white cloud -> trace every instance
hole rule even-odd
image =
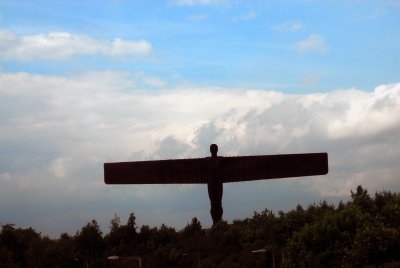
[[[297,32],[303,29],[303,25],[301,22],[297,21],[289,21],[291,22],[287,22],[273,26],[272,28],[274,31],[283,32]]]
[[[113,213],[120,208],[126,215],[133,210],[141,222],[152,225],[180,223],[182,228],[193,216],[199,216],[205,227],[210,221],[206,187],[144,186],[107,186],[103,183],[102,166],[103,162],[171,158],[203,157],[209,155],[208,144],[216,142],[220,148],[220,155],[293,153],[327,151],[329,155],[330,173],[323,177],[235,184],[228,184],[224,197],[227,219],[251,216],[252,211],[266,208],[281,209],[292,207],[285,193],[290,193],[292,202],[297,203],[309,202],[310,196],[317,199],[337,197],[344,198],[361,182],[371,192],[382,189],[400,191],[398,160],[400,156],[399,138],[400,131],[400,101],[400,84],[383,85],[370,92],[354,89],[341,90],[325,93],[296,95],[264,90],[197,87],[173,88],[166,90],[148,90],[136,87],[145,76],[127,73],[107,72],[94,72],[70,77],[56,77],[16,73],[0,73],[0,183],[0,212],[3,221],[33,225],[45,233],[43,219],[54,219],[64,214],[76,217],[78,228],[94,217],[106,225]],[[173,211],[174,218],[153,219],[149,207]],[[237,204],[242,206],[249,202],[242,215],[230,209]],[[53,223],[55,233],[67,230]],[[233,195],[238,187],[244,195]],[[258,202],[250,202],[258,192]],[[36,211],[33,215],[24,211]]]
[[[119,38],[117,38],[112,41],[111,46],[105,50],[104,55],[119,56],[140,55],[141,55],[145,56],[150,54],[152,49],[151,44],[148,42],[144,40],[134,41],[125,41]]]
[[[297,48],[298,52],[303,53],[315,51],[321,53],[327,52],[329,50],[329,46],[326,43],[325,39],[319,35],[315,34],[311,34],[309,37],[297,43]]]
[[[148,85],[155,87],[159,87],[157,88],[163,87],[167,84],[166,81],[157,77],[151,76],[144,76],[142,81]]]
[[[49,163],[48,170],[52,176],[53,176],[56,178],[65,178],[66,172],[66,160],[64,159],[58,158],[53,160]]]
[[[394,116],[389,116],[388,111],[391,111],[392,115],[400,114],[399,97],[399,89],[392,85],[390,86],[382,86],[375,89],[374,94],[369,94],[356,90],[338,91],[332,94],[331,98],[337,100],[346,97],[357,100],[357,102],[343,102],[342,105],[346,105],[345,110],[346,112],[336,116],[327,127],[327,133],[330,138],[335,139],[347,138],[354,136],[361,137],[365,135],[368,136],[380,133],[398,124],[399,120]]]
[[[96,39],[86,35],[74,34],[66,32],[51,32],[47,34],[29,35],[18,35],[10,31],[0,30],[0,58],[8,60],[20,60],[24,61],[36,59],[53,60],[65,60],[80,55],[100,55],[116,57],[129,56],[148,56],[152,51],[152,46],[147,40],[124,40],[117,38],[112,41]]]

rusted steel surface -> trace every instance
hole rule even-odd
[[[327,153],[312,153],[308,154],[293,154],[275,155],[255,156],[229,157],[220,159],[220,175],[224,182],[233,182],[257,180],[293,177],[320,175],[324,175],[328,173],[328,158]]]
[[[104,163],[104,179],[106,184],[169,184],[174,183],[185,184],[206,183],[216,180],[220,182],[234,182],[267,179],[320,175],[328,174],[328,157],[327,153],[310,153],[308,154],[295,154],[273,155],[228,157],[214,157],[190,159],[129,162],[109,163]]]
[[[162,160],[150,161],[125,162],[109,163],[104,163],[104,178],[106,184],[171,184],[176,183],[183,184],[188,183],[192,184],[197,183],[207,183],[209,161],[205,158],[198,158],[196,159]]]

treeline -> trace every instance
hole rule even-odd
[[[351,200],[346,203],[341,202],[336,206],[329,204],[325,201],[310,205],[306,209],[299,205],[293,210],[286,213],[281,211],[276,214],[267,209],[261,212],[255,212],[252,218],[233,221],[230,225],[223,220],[209,229],[203,229],[200,222],[195,218],[181,231],[165,225],[158,227],[142,226],[137,228],[135,216],[132,212],[124,225],[117,214],[110,220],[109,233],[103,235],[95,219],[88,223],[72,236],[66,233],[61,234],[58,239],[52,239],[37,232],[33,228],[22,229],[10,224],[2,225],[0,236],[0,267],[139,267],[140,263],[144,267],[369,267],[400,267],[400,194],[386,191],[378,192],[373,196],[369,195],[366,189],[359,186],[355,191],[351,191]]]

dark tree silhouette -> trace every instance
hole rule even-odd
[[[209,229],[203,229],[200,222],[195,216],[180,232],[164,224],[159,227],[142,226],[137,228],[135,215],[131,212],[125,225],[121,223],[120,217],[116,214],[110,221],[109,231],[104,237],[96,220],[92,220],[73,236],[64,233],[56,240],[42,235],[31,228],[18,228],[12,224],[1,225],[0,240],[0,267],[138,267],[139,261],[146,267],[275,267],[331,267],[370,267],[375,266],[400,267],[400,194],[385,191],[376,193],[372,198],[366,189],[360,186],[350,193],[351,201],[339,203],[337,207],[324,201],[312,204],[305,208],[299,205],[292,211],[275,213],[267,209],[254,213],[253,217],[241,220],[235,220],[230,224],[222,220]],[[115,254],[121,258],[113,263],[106,258]]]

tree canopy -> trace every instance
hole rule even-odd
[[[89,222],[73,235],[62,233],[58,239],[52,239],[30,228],[19,228],[12,224],[1,225],[0,242],[0,263],[6,267],[139,267],[139,262],[145,267],[358,267],[373,266],[398,267],[400,263],[400,194],[386,191],[378,192],[372,197],[364,187],[358,186],[356,190],[350,193],[351,200],[346,203],[340,202],[336,207],[324,201],[312,204],[305,208],[299,205],[293,210],[275,213],[268,209],[254,213],[253,217],[241,220],[234,220],[231,224],[221,221],[209,229],[203,229],[199,220],[195,217],[181,231],[163,224],[159,227],[152,227],[145,225],[137,228],[135,214],[131,212],[126,223],[122,224],[120,218],[116,213],[110,221],[109,232],[104,236],[95,218]]]

